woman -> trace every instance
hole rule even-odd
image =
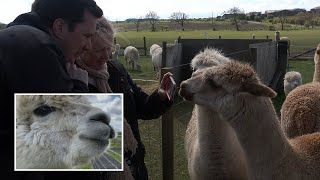
[[[162,88],[164,83],[161,81],[160,88],[156,90],[150,95],[148,95],[139,88],[132,80],[130,76],[122,64],[115,60],[109,59],[112,53],[111,50],[114,32],[112,26],[109,21],[104,18],[98,20],[96,33],[92,39],[92,49],[84,53],[82,57],[77,60],[77,65],[88,71],[89,77],[89,88],[90,92],[107,92],[124,93],[124,116],[131,128],[133,134],[138,144],[135,154],[134,151],[125,151],[125,159],[129,166],[134,179],[138,180],[142,180],[148,179],[148,173],[144,163],[145,149],[140,137],[138,123],[138,119],[142,119],[146,120],[151,119],[155,119],[159,117],[172,106],[172,100],[169,101]],[[170,73],[166,73],[163,79],[173,75]],[[124,138],[130,137],[125,134]],[[128,143],[128,147],[132,143]]]

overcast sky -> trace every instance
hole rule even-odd
[[[122,120],[123,110],[122,101],[122,97],[121,95],[107,94],[101,94],[97,95],[88,95],[88,98],[91,102],[93,106],[101,108],[101,109],[111,115],[111,126],[115,128],[118,132],[122,132]]]
[[[256,11],[261,12],[268,10],[290,9],[297,8],[303,8],[309,11],[312,8],[320,6],[320,0],[221,0],[217,1],[213,0],[160,0],[156,1],[152,0],[96,0],[97,4],[102,8],[106,17],[113,21],[120,20],[124,20],[128,18],[136,18],[140,16],[145,16],[150,11],[155,11],[161,18],[165,19],[169,17],[172,12],[180,11],[186,13],[190,18],[207,17],[222,15],[223,12],[233,7],[237,7],[246,12]],[[7,24],[20,14],[30,11],[33,0],[0,0],[0,22]]]

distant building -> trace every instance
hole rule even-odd
[[[250,12],[245,15],[247,16],[261,16],[263,14],[260,12]]]
[[[313,8],[310,10],[311,13],[320,14],[320,6]]]
[[[285,15],[286,16],[293,16],[301,12],[306,12],[306,10],[305,9],[296,8],[294,9],[275,10],[269,10],[265,11],[266,16],[268,17],[270,16],[277,17]]]
[[[229,19],[233,18],[234,15],[232,14],[224,14],[222,17],[222,18],[227,19]]]
[[[222,18],[227,19],[232,19],[234,16],[234,14],[224,14],[222,17]],[[245,15],[246,14],[238,14],[237,14],[239,18],[240,16],[240,19],[244,19]]]

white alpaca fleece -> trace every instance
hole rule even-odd
[[[84,96],[46,95],[18,95],[16,102],[16,169],[49,169],[72,168],[76,168],[81,165],[87,163],[93,158],[104,152],[109,147],[109,139],[115,137],[115,130],[109,125],[111,116],[104,112],[100,109],[92,106],[90,104]]]
[[[300,73],[295,71],[290,71],[285,74],[284,81],[284,88],[285,96],[287,96],[292,90],[298,86],[300,86],[302,83],[302,77]]]
[[[206,48],[201,52],[196,55],[192,60],[191,63],[191,67],[195,70],[201,69],[213,66],[217,66],[217,65],[226,63],[230,61],[230,59],[224,56],[221,51],[216,49],[210,48]]]
[[[140,67],[139,60],[140,57],[139,52],[136,47],[131,46],[129,46],[125,48],[124,53],[124,57],[126,61],[126,63],[130,65],[130,64],[132,65],[132,69],[135,69],[140,70],[139,67]]]
[[[163,49],[157,44],[153,44],[150,48],[150,54],[152,57],[154,53],[154,49],[155,50],[159,48]]]
[[[232,179],[243,180],[247,179],[247,167],[244,153],[241,147],[234,131],[230,125],[222,119],[220,117],[218,113],[204,106],[195,104],[192,116],[188,124],[185,137],[185,147],[188,163],[188,170],[192,180],[213,179]],[[207,48],[195,56],[192,61],[191,66],[194,70],[192,77],[200,76],[210,67],[217,66],[224,64],[230,61],[230,59],[223,56],[219,50]],[[205,93],[211,89],[210,85],[206,85],[205,81],[202,81],[204,77],[199,79],[191,86],[195,88],[204,87],[202,92]],[[186,98],[190,97],[190,95],[186,94]]]

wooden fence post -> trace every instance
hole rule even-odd
[[[144,55],[147,56],[147,52],[146,41],[146,37],[143,37],[144,43]]]
[[[117,43],[116,37],[114,37],[114,45],[118,44]]]
[[[173,140],[174,133],[173,132],[173,113],[171,109],[162,115],[161,127],[162,135],[162,168],[163,180],[173,180],[174,161]],[[165,68],[166,64],[166,42],[163,42],[162,60],[161,69],[161,74],[160,83],[162,79],[164,74],[171,71],[173,69],[169,68]]]
[[[277,65],[275,74],[270,84],[271,88],[275,90],[278,94],[283,93],[283,79],[285,75],[287,66],[287,62],[288,58],[287,50],[288,42],[286,41],[278,41],[277,44],[278,44],[277,53]]]

